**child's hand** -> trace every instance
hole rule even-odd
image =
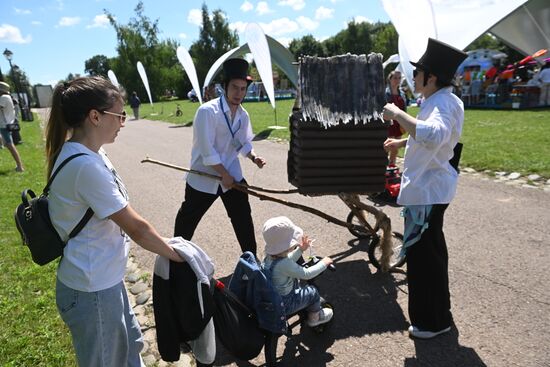
[[[323,262],[327,267],[333,263],[333,261],[330,257],[326,257],[322,259]]]
[[[302,251],[303,252],[307,250],[311,245],[311,244],[313,241],[313,239],[310,239],[307,235],[303,235],[302,237],[302,241],[299,245],[299,246]]]

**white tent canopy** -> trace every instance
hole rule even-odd
[[[381,0],[383,5],[399,35],[399,55],[400,63],[399,68],[403,70],[408,82],[412,87],[412,66],[409,61],[416,61],[422,56],[427,44],[428,37],[436,38],[462,50],[481,35],[489,31],[511,46],[527,54],[533,53],[539,49],[550,47],[549,37],[550,31],[550,1],[546,0],[471,0],[454,1],[450,0]]]
[[[297,87],[298,75],[297,66],[293,64],[294,60],[294,57],[290,51],[277,41],[268,35],[265,35],[269,49],[272,63],[278,66],[285,74],[293,85]],[[207,86],[211,81],[221,70],[222,65],[224,61],[230,58],[240,57],[241,56],[251,52],[249,47],[246,43],[229,51],[218,59],[211,67],[205,79],[204,86]]]
[[[525,3],[496,24],[490,30],[491,33],[499,38],[511,47],[526,55],[531,55],[541,49],[550,49],[550,0],[530,0]]]

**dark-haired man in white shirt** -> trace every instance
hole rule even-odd
[[[255,153],[251,144],[253,136],[249,115],[241,105],[250,82],[248,75],[248,61],[238,58],[228,60],[223,64],[225,94],[204,104],[197,110],[193,124],[193,144],[191,162],[191,169],[219,176],[221,177],[221,182],[192,173],[188,175],[184,200],[176,216],[174,234],[190,241],[201,219],[217,198],[221,197],[224,205],[230,218],[242,252],[249,251],[256,255],[256,243],[250,205],[247,194],[232,188],[234,183],[245,182],[239,160],[239,154],[250,159],[259,169],[265,165],[266,161]]]

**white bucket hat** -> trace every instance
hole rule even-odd
[[[302,229],[294,224],[289,218],[282,216],[269,219],[265,223],[262,232],[266,245],[265,252],[269,255],[276,255],[281,253],[298,244],[303,233]]]

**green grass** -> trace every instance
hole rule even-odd
[[[274,130],[267,127],[270,126],[288,126],[288,117],[292,110],[294,104],[294,100],[281,100],[276,103],[275,111],[268,102],[248,102],[243,104],[244,108],[250,113],[254,133],[272,138],[289,139],[289,129]],[[172,101],[155,103],[153,108],[149,103],[143,103],[140,108],[140,117],[145,119],[165,121],[176,124],[192,124],[193,119],[196,111],[199,106],[198,102],[195,103],[184,100],[182,101]],[[176,108],[178,103],[182,111],[182,116],[175,116]],[[131,110],[128,106],[126,109],[128,114],[132,115]]]
[[[27,187],[39,192],[45,184],[44,144],[39,123],[35,116],[35,122],[21,122],[24,144],[17,146],[27,170],[23,173],[14,172],[15,165],[7,149],[0,150],[0,249],[0,317],[2,324],[0,331],[0,366],[72,366],[76,365],[68,331],[58,315],[55,304],[55,263],[42,267],[32,263],[28,249],[23,247],[13,221],[13,211],[20,202],[20,192]],[[466,110],[462,141],[465,145],[462,158],[462,165],[472,167],[478,170],[489,169],[495,171],[517,171],[523,174],[534,173],[550,178],[550,139],[547,131],[550,119],[548,110],[528,111],[508,111]],[[294,101],[277,101],[277,122],[271,105],[264,103],[248,103],[244,106],[250,112],[254,133],[288,140],[288,130],[272,130],[267,127],[275,124],[285,127]],[[154,109],[148,104],[143,104],[141,111],[142,117],[180,124],[190,123],[199,104],[186,101],[173,101],[156,104]],[[176,103],[180,103],[183,113],[181,117],[175,117]],[[409,112],[415,115],[418,110],[413,108]]]
[[[514,110],[506,111],[466,110],[462,141],[464,146],[461,164],[479,170],[505,171],[509,172],[516,171],[524,175],[534,173],[550,179],[550,109],[543,110],[521,111]]]
[[[0,329],[0,366],[76,366],[69,333],[58,315],[55,303],[55,294],[56,262],[40,268],[32,262],[28,249],[21,245],[21,241],[14,224],[13,215],[16,206],[21,202],[20,195],[23,189],[30,188],[37,192],[45,186],[45,169],[44,146],[39,123],[35,115],[35,122],[21,122],[23,143],[17,146],[26,170],[23,174],[14,172],[15,164],[7,149],[0,150],[0,234],[0,250],[2,254],[0,258],[0,318],[2,325]]]

